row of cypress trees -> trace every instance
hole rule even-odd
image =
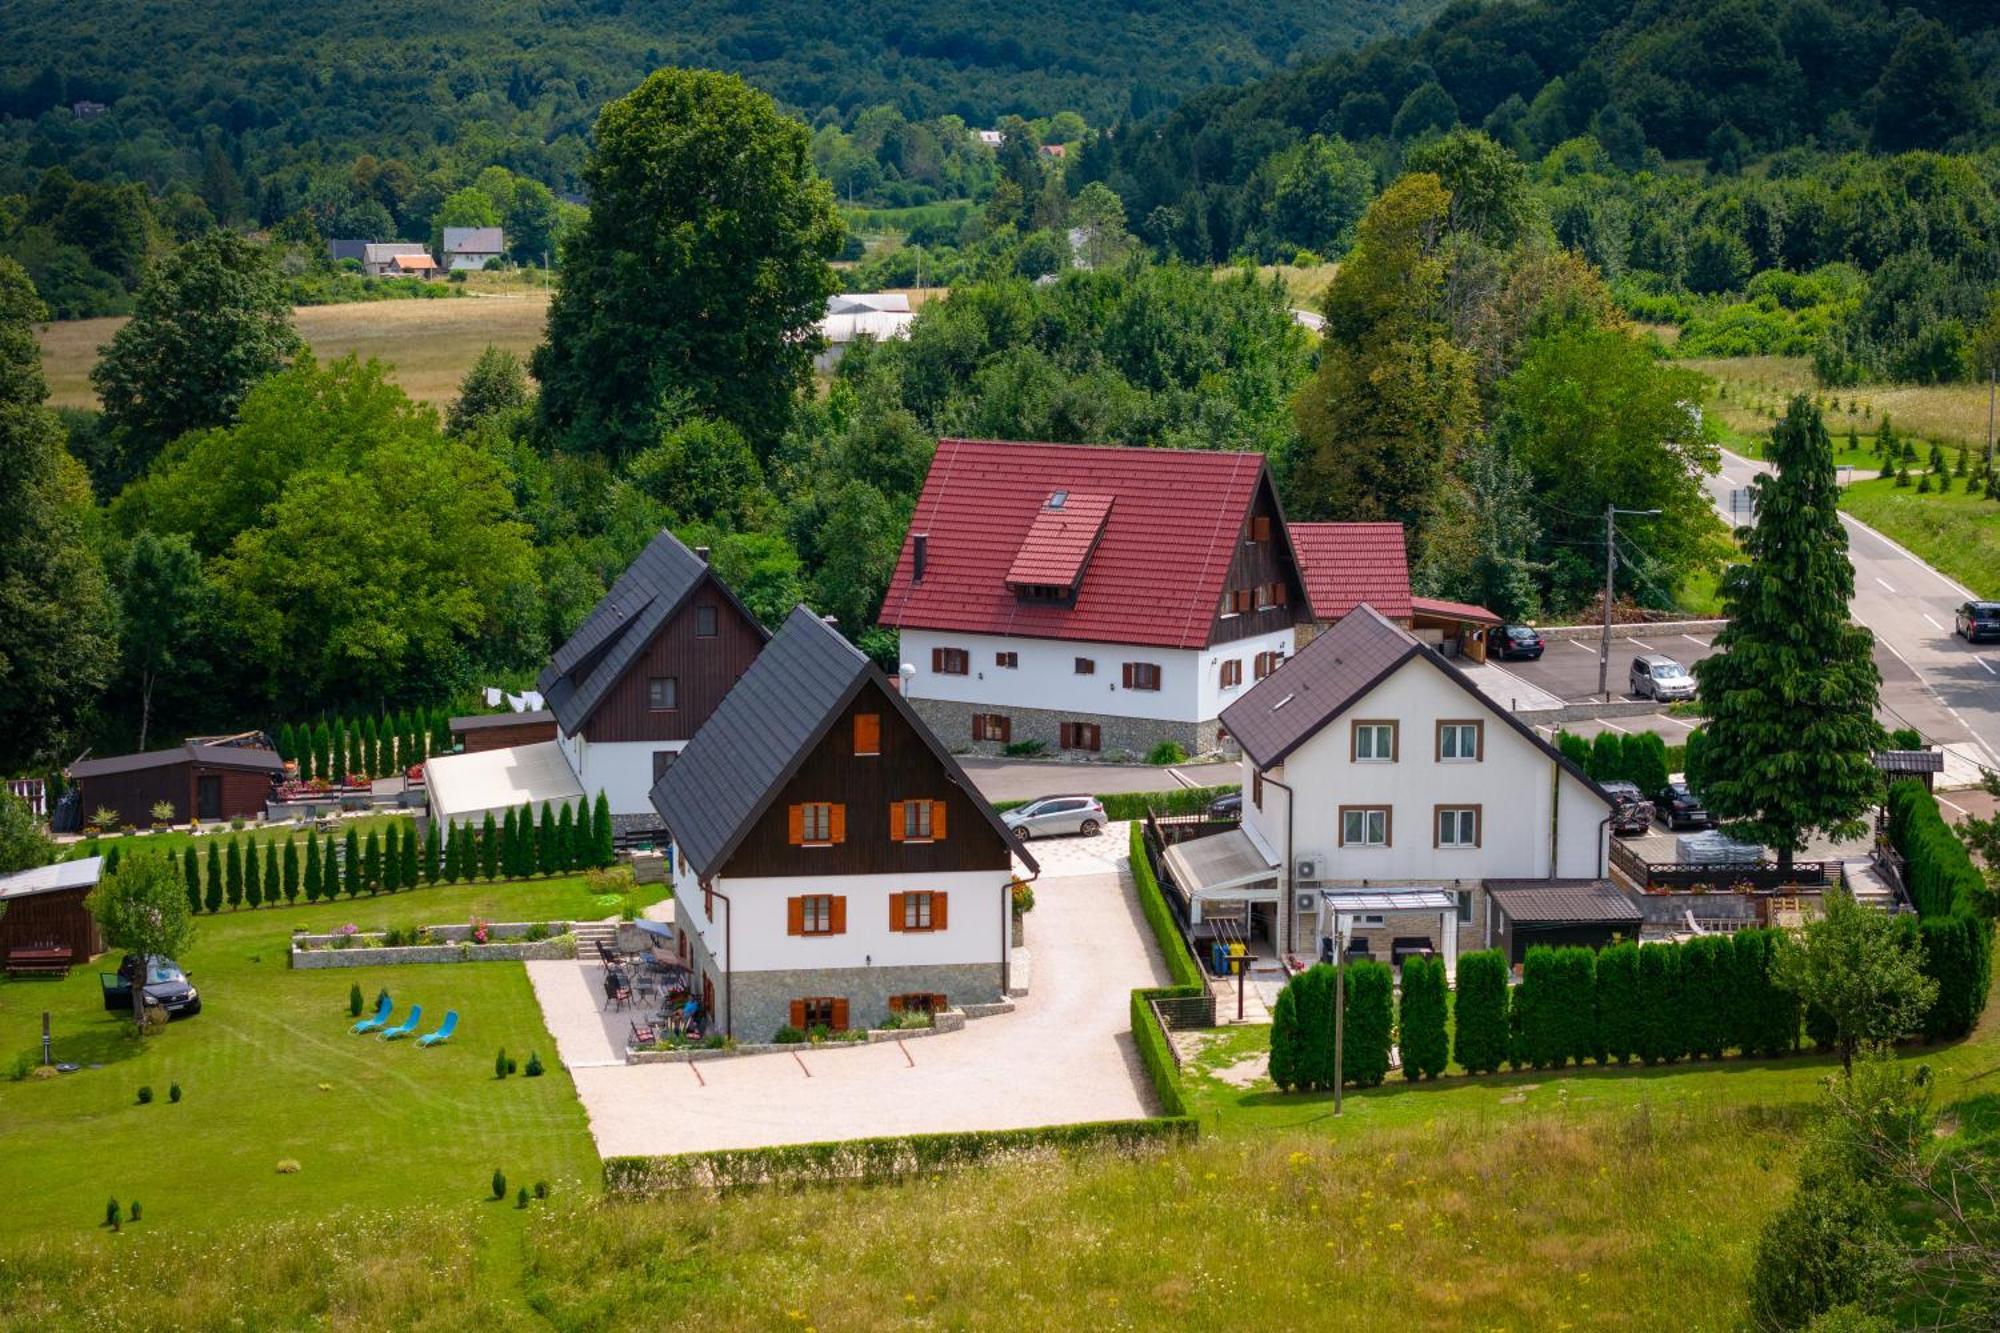
[[[1508,960],[1496,949],[1459,957],[1455,1003],[1450,997],[1441,959],[1410,959],[1403,964],[1399,1004],[1390,968],[1366,959],[1346,967],[1344,1079],[1355,1086],[1378,1086],[1387,1075],[1392,1042],[1399,1048],[1404,1076],[1414,1081],[1443,1073],[1449,1056],[1471,1074],[1510,1068],[1555,1069],[1572,1062],[1665,1064],[1684,1058],[1718,1058],[1730,1053],[1773,1057],[1798,1049],[1801,1026],[1801,1002],[1771,976],[1778,932],[1756,929],[1671,943],[1620,943],[1604,949],[1535,946],[1525,956],[1521,984],[1510,987]],[[1280,1089],[1329,1090],[1333,1085],[1334,967],[1321,963],[1291,979],[1273,1010],[1270,1074]],[[1818,1022],[1807,1021],[1815,1041],[1831,1039]]]
[[[1982,907],[1987,891],[1984,878],[1971,859],[1963,843],[1943,819],[1934,796],[1920,782],[1905,779],[1891,785],[1887,799],[1889,840],[1905,860],[1908,893],[1919,917],[1916,928],[1923,947],[1924,971],[1939,983],[1939,994],[1923,1022],[1926,1038],[1963,1036],[1971,1031],[1985,1007],[1991,982],[1992,918]]]
[[[442,708],[414,710],[350,720],[341,716],[307,724],[285,724],[279,728],[276,741],[281,758],[296,762],[300,779],[319,778],[336,784],[351,776],[373,778],[394,776],[434,754],[448,752],[451,746],[448,713]]]
[[[1555,737],[1559,750],[1597,781],[1631,781],[1649,798],[1654,797],[1670,778],[1669,752],[1663,740],[1653,732],[1634,732],[1623,735],[1605,730],[1592,740],[1564,731]]]
[[[302,851],[296,837],[259,844],[244,838],[209,840],[205,858],[191,845],[183,851],[182,870],[189,906],[196,913],[294,903],[302,894],[308,902],[402,890],[437,883],[520,878],[567,873],[611,865],[615,860],[614,832],[607,799],[601,792],[592,806],[580,801],[554,809],[545,802],[538,818],[527,804],[496,822],[489,812],[479,830],[464,823],[446,840],[434,822],[423,836],[396,820],[363,836],[351,826],[342,836],[306,834]]]

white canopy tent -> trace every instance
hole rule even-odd
[[[430,818],[440,823],[445,833],[462,821],[481,822],[489,811],[498,819],[526,804],[556,808],[579,801],[585,794],[558,742],[549,742],[434,757],[425,763]]]

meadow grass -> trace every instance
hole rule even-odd
[[[1886,413],[1899,431],[1952,446],[1961,443],[1983,449],[1987,438],[1988,392],[1986,385],[1962,384],[1926,386],[1878,384],[1824,390],[1815,381],[1809,357],[1692,358],[1683,363],[1728,386],[1728,399],[1712,400],[1711,407],[1729,427],[1754,436],[1769,430],[1771,410],[1781,412],[1788,397],[1800,391],[1828,402],[1827,426],[1837,439],[1843,438],[1850,420],[1864,435],[1870,435]],[[1838,413],[1830,409],[1834,399],[1841,405]],[[1860,411],[1849,413],[1849,404],[1859,404]]]
[[[12,1186],[13,1206],[0,1212],[0,1241],[88,1234],[101,1219],[107,1197],[144,1202],[143,1234],[187,1236],[342,1208],[476,1203],[496,1167],[528,1185],[540,1178],[596,1187],[598,1168],[583,1112],[549,1038],[522,965],[506,962],[291,971],[286,963],[292,930],[454,923],[475,915],[494,920],[592,919],[616,910],[575,877],[532,882],[440,887],[333,903],[203,916],[194,947],[180,960],[202,993],[203,1011],[141,1041],[126,1014],[104,1010],[97,973],[116,958],[77,969],[67,979],[0,982],[0,1061],[38,1055],[40,1014],[52,1014],[56,1058],[87,1067],[56,1079],[0,1082],[0,1177]],[[420,1003],[426,1032],[454,1008],[461,1021],[455,1041],[432,1049],[349,1035],[349,989],[356,984],[368,1005],[387,986],[401,1013]],[[541,1078],[494,1078],[495,1052],[503,1045],[523,1066],[538,1051],[548,1072]],[[135,1099],[142,1084],[155,1091],[150,1106]],[[173,1105],[167,1091],[177,1081],[185,1098]],[[278,1172],[286,1159],[299,1163],[297,1173]]]
[[[525,283],[493,284],[491,292],[454,300],[390,301],[294,308],[294,324],[322,362],[350,354],[378,359],[394,368],[391,378],[416,400],[443,405],[456,398],[460,380],[487,344],[497,345],[525,356],[541,340],[550,294]],[[38,330],[53,406],[96,407],[96,397],[87,377],[99,350],[125,321],[121,317],[55,322]]]
[[[1953,491],[1918,495],[1914,485],[1898,488],[1889,480],[1866,480],[1844,490],[1840,508],[1911,550],[1929,564],[1983,597],[2000,597],[2000,502],[1964,492],[1965,479],[1953,478]]]

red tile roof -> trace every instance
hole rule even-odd
[[[1417,597],[1412,599],[1412,608],[1414,613],[1480,624],[1497,625],[1501,623],[1501,618],[1493,612],[1476,605],[1439,599]]]
[[[1083,446],[941,439],[883,604],[884,626],[1183,648],[1204,647],[1216,618],[1230,563],[1266,469],[1260,454],[1109,446]],[[1056,490],[1114,499],[1072,605],[1019,602],[1006,583],[1032,529]],[[928,538],[923,582],[912,581],[912,548],[917,533]]]
[[[1087,560],[1100,538],[1115,497],[1111,495],[1056,491],[1036,514],[1007,573],[1005,582],[1012,587],[1028,585],[1074,587],[1082,576]]]
[[[1389,619],[1407,621],[1413,611],[1403,527],[1395,522],[1291,523],[1290,533],[1315,614],[1322,623],[1336,622],[1365,601]]]

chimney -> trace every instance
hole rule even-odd
[[[710,557],[710,548],[706,545],[694,547],[694,554],[699,561],[705,565],[709,563]]]
[[[927,561],[928,533],[913,533],[912,542],[912,583],[921,583],[925,573]]]

